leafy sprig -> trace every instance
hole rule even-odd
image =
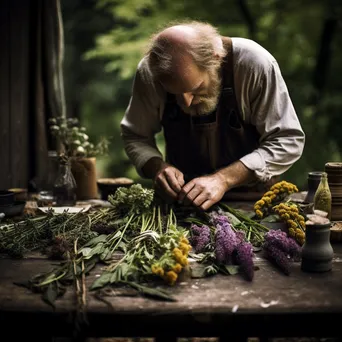
[[[100,141],[96,144],[89,141],[89,137],[86,128],[81,126],[77,118],[67,118],[60,116],[61,117],[52,118],[48,121],[51,134],[56,140],[58,146],[59,154],[64,154],[68,157],[91,157],[104,155],[108,153],[109,145],[109,141],[106,137],[101,137]]]

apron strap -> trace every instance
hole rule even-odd
[[[234,76],[234,63],[233,52],[232,39],[229,37],[221,37],[225,49],[227,52],[222,64],[222,90],[221,94],[222,100],[222,105],[229,110],[228,117],[228,121],[230,125],[235,128],[240,128],[243,124],[238,105],[235,93]]]

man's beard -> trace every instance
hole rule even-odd
[[[221,78],[219,77],[217,72],[210,72],[210,89],[207,95],[200,95],[195,97],[197,104],[193,104],[187,107],[182,104],[180,106],[184,112],[192,116],[201,115],[205,115],[209,114],[215,110],[217,106],[221,92]]]

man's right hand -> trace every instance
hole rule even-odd
[[[161,158],[153,157],[143,166],[142,170],[145,176],[153,180],[156,193],[165,201],[168,203],[172,203],[173,201],[177,199],[179,193],[184,184],[184,178],[183,173],[176,168],[165,162]]]
[[[157,174],[154,179],[155,190],[163,199],[169,203],[171,203],[177,199],[178,195],[182,188],[184,184],[184,178],[183,173],[176,168],[170,165],[165,164],[161,170]]]

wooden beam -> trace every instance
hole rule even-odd
[[[28,182],[28,129],[29,107],[28,99],[29,79],[29,55],[30,11],[30,1],[11,0],[9,33],[10,45],[9,54],[10,52],[10,114],[10,146],[9,153],[11,157],[11,187],[26,187]]]
[[[4,189],[8,188],[11,182],[11,154],[9,153],[10,147],[10,122],[9,118],[10,112],[9,83],[10,85],[10,56],[9,52],[10,40],[9,28],[10,14],[10,0],[2,0],[0,3],[0,36],[2,37],[1,41],[0,66],[0,137],[0,189]]]

